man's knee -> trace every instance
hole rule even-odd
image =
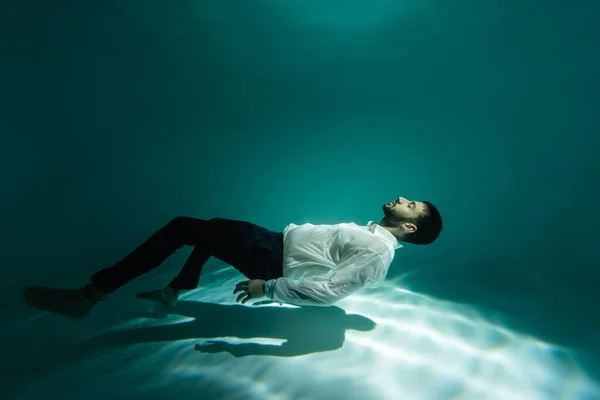
[[[224,236],[229,236],[243,228],[247,228],[250,224],[239,221],[235,221],[225,218],[218,218],[202,219],[185,216],[177,216],[170,221],[165,228],[170,231],[185,234],[189,234],[198,237],[204,235],[204,240],[210,240],[216,238],[224,238]]]
[[[207,230],[210,229],[206,220],[185,216],[177,216],[170,221],[163,229],[163,230],[167,236],[173,238],[182,244],[193,245],[197,245],[202,238],[206,239]]]
[[[194,218],[186,216],[175,216],[168,224],[168,225],[175,226],[185,226],[190,224],[194,219]]]
[[[207,220],[204,220],[187,216],[177,216],[172,219],[166,226],[167,230],[172,230],[180,232],[183,231],[197,231],[200,226],[206,225]]]

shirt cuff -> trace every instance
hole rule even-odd
[[[265,282],[265,288],[264,293],[265,291],[265,296],[270,299],[273,299],[273,294],[274,288],[276,281],[276,279],[272,279]]]

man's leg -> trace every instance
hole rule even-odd
[[[169,285],[175,289],[184,290],[194,289],[197,287],[202,267],[211,256],[218,258],[227,263],[233,265],[245,263],[252,257],[254,238],[253,224],[247,222],[218,218],[207,220],[185,217],[177,217],[163,227],[137,248],[116,264],[92,275],[91,280],[95,287],[104,293],[111,293],[135,278],[159,266],[177,250],[186,245],[195,247],[179,274]]]
[[[24,290],[24,296],[31,305],[40,309],[80,319],[88,315],[95,303],[137,277],[159,266],[178,249],[186,245],[196,246],[182,271],[169,287],[174,290],[195,288],[203,265],[210,256],[215,256],[232,265],[243,265],[245,261],[252,258],[254,239],[254,225],[247,222],[222,219],[205,220],[186,217],[177,217],[155,233],[143,243],[115,265],[101,270],[92,275],[90,284],[83,288],[74,290],[37,287],[29,287]]]
[[[166,226],[124,259],[114,266],[103,270],[97,273],[92,277],[93,287],[100,293],[108,293],[115,290],[136,277],[158,266],[177,249],[185,245],[195,246],[177,277],[165,288],[137,294],[137,297],[156,301],[167,306],[175,306],[180,290],[194,290],[198,285],[203,266],[209,258],[213,256],[237,268],[243,273],[254,260],[255,229],[257,226],[248,222],[219,218],[215,218],[208,220],[201,220],[184,217],[179,217]]]
[[[210,240],[210,229],[208,221],[189,217],[176,217],[156,232],[149,238],[125,257],[114,265],[99,271],[92,275],[91,282],[94,290],[105,294],[112,293],[130,281],[159,266],[177,250],[185,245],[198,246],[203,246],[205,241]]]
[[[180,291],[195,289],[198,285],[202,268],[208,259],[212,256],[232,266],[249,279],[262,278],[264,274],[263,269],[268,268],[271,263],[265,259],[266,252],[271,255],[273,247],[271,242],[278,241],[277,250],[281,254],[282,250],[283,234],[271,232],[264,228],[248,222],[232,220],[221,218],[214,218],[206,222],[210,236],[200,244],[196,245],[178,275],[165,288],[137,294],[137,297],[155,301],[170,307],[174,306],[177,302]],[[281,276],[279,272],[276,272],[277,276]],[[281,265],[281,260],[277,263]]]
[[[159,266],[178,249],[186,245],[192,245],[203,244],[206,238],[210,236],[208,221],[187,217],[176,217],[156,232],[149,238],[115,265],[101,270],[92,275],[91,283],[80,289],[57,289],[41,287],[28,287],[22,293],[29,304],[36,308],[74,318],[82,318],[88,315],[97,302],[135,278]]]
[[[209,250],[202,246],[197,245],[192,251],[178,276],[166,287],[161,289],[138,293],[136,296],[141,299],[151,300],[162,304],[168,307],[173,307],[177,302],[181,290],[192,290],[197,287],[201,273],[202,268],[211,255]]]
[[[203,264],[207,261],[210,256],[203,248],[203,238],[209,237],[208,221],[189,217],[176,217],[160,229],[128,255],[113,266],[101,270],[92,275],[90,284],[85,287],[84,292],[89,299],[96,300],[102,299],[109,293],[113,292],[137,277],[159,266],[176,251],[185,245],[192,245],[196,247],[189,259],[195,259],[195,263],[198,267],[198,276]],[[139,293],[138,297],[157,301],[169,306],[174,305],[177,300],[178,291],[170,290]]]

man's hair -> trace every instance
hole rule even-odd
[[[425,208],[421,215],[411,221],[406,221],[414,223],[417,227],[416,231],[406,236],[403,241],[414,244],[419,245],[429,244],[435,241],[438,237],[443,227],[442,218],[437,208],[431,203],[427,201],[424,201]]]

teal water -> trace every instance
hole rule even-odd
[[[0,142],[2,242],[1,398],[8,399],[62,398],[177,399],[600,399],[598,230],[599,214],[599,60],[597,48],[599,3],[591,1],[333,1],[110,1],[98,2],[7,0],[0,3]],[[438,242],[426,247],[406,246],[398,251],[385,284],[377,290],[364,291],[323,312],[286,307],[238,308],[231,292],[241,275],[214,259],[206,265],[199,289],[191,293],[177,315],[158,320],[142,316],[148,308],[131,294],[167,283],[188,254],[181,251],[161,268],[121,289],[84,321],[74,322],[32,310],[21,300],[20,289],[29,283],[74,288],[99,268],[110,265],[174,215],[245,219],[278,231],[290,223],[366,222],[381,218],[380,205],[398,196],[432,200],[444,215],[445,229]],[[247,343],[257,354],[237,358],[226,352],[198,353],[193,345],[215,339]],[[361,314],[377,324],[373,331],[352,330],[346,314]],[[280,354],[273,346],[294,337],[298,355]],[[164,325],[164,329],[130,331]]]

